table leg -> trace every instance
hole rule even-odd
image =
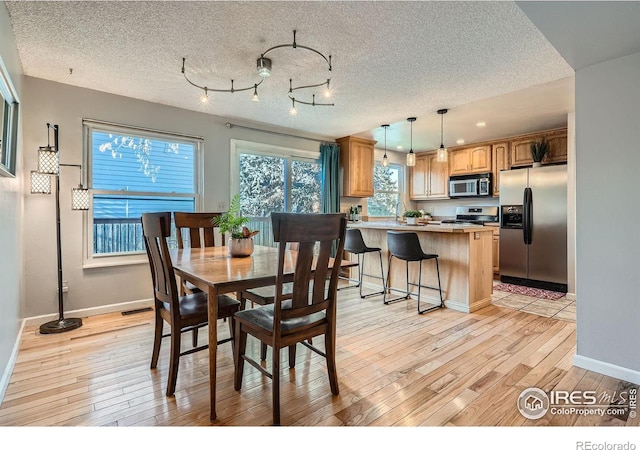
[[[216,374],[217,352],[217,327],[218,305],[218,289],[215,287],[209,286],[208,293],[208,319],[209,341],[209,374],[210,396],[210,420],[215,420],[217,416],[216,413]]]

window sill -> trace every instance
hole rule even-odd
[[[149,264],[148,257],[144,254],[139,255],[122,257],[107,257],[88,259],[83,262],[83,269],[89,269],[124,266],[131,265]]]

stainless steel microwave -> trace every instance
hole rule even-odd
[[[492,195],[492,173],[483,173],[481,174],[451,176],[449,179],[449,197],[453,198],[458,197],[488,197]]]

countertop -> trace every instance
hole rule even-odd
[[[427,224],[409,225],[393,221],[372,221],[368,222],[349,222],[348,227],[367,229],[378,229],[398,231],[432,232],[449,233],[461,233],[484,232],[493,232],[492,228],[479,225],[452,224],[442,224],[438,222],[431,222]]]

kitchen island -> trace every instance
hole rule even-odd
[[[455,224],[419,225],[408,225],[397,222],[370,222],[349,223],[348,227],[360,229],[366,244],[371,247],[381,247],[385,278],[388,271],[388,263],[387,230],[416,232],[424,252],[438,254],[444,303],[446,307],[463,312],[473,312],[491,303],[493,271],[492,266],[492,249],[493,233],[491,227]],[[406,275],[405,262],[394,258],[390,277],[391,297],[399,295],[392,288],[405,290],[406,284]],[[422,286],[438,287],[435,264],[426,260],[422,265]],[[378,257],[371,254],[365,259],[364,274],[378,274],[380,271]],[[421,299],[431,303],[439,304],[438,291],[422,288]],[[417,284],[419,264],[409,262],[409,281]],[[363,281],[373,288],[381,285],[379,280],[365,276]],[[412,292],[417,293],[417,286],[411,286]],[[348,255],[355,260],[357,255]]]

